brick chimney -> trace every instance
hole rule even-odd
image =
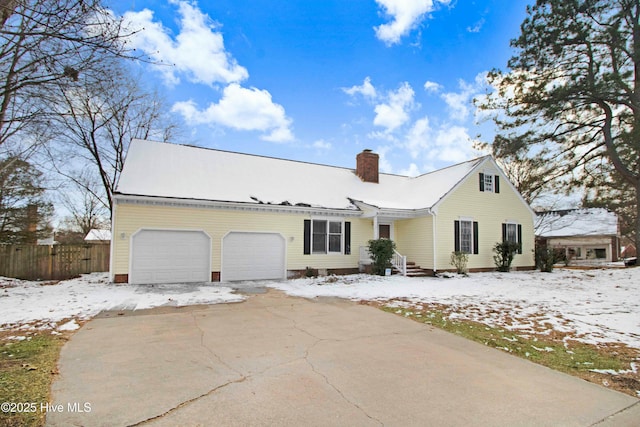
[[[28,204],[26,212],[26,230],[27,234],[26,243],[35,244],[37,243],[38,213],[38,206],[34,204]]]
[[[356,156],[356,174],[363,182],[378,183],[379,181],[379,172],[378,168],[379,162],[379,155],[366,148]]]

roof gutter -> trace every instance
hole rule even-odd
[[[172,198],[156,196],[146,196],[117,193],[113,196],[114,201],[114,205],[132,204],[179,207],[247,211],[253,211],[274,212],[296,214],[327,215],[345,217],[361,217],[363,213],[359,210],[346,208],[342,209],[307,206],[285,205],[261,203],[221,201],[193,199]]]
[[[383,208],[357,200],[349,199],[360,211],[362,211],[361,217],[365,218],[382,217],[397,219],[409,219],[424,216],[435,215],[431,208],[410,209],[388,208]]]

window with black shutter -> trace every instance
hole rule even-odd
[[[478,222],[469,220],[456,220],[454,223],[454,250],[457,252],[461,252],[471,254],[479,254],[479,239]]]
[[[304,236],[303,251],[304,255],[315,254],[342,253],[347,254],[351,254],[351,223],[349,222],[326,220],[304,220]]]
[[[479,188],[480,192],[500,193],[500,184],[499,175],[495,175],[486,173],[479,173]]]
[[[518,244],[518,254],[522,254],[522,225],[515,223],[502,223],[502,238],[503,242],[513,242]]]

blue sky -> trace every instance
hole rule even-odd
[[[148,82],[162,93],[177,121],[183,124],[185,132],[174,142],[354,168],[356,154],[367,147],[381,154],[381,167],[384,172],[415,175],[478,156],[471,143],[481,134],[484,141],[493,138],[490,123],[480,122],[470,100],[486,90],[485,73],[493,68],[504,68],[513,52],[508,42],[517,36],[529,2],[523,1],[483,0],[472,1],[404,0],[221,0],[202,2],[174,0],[115,0],[111,7],[133,29],[141,29],[132,41],[135,47],[151,57],[156,64],[139,64]]]

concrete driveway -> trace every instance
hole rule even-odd
[[[441,331],[373,308],[342,300],[308,300],[290,297],[272,290],[236,304],[164,309],[120,315],[111,312],[86,324],[61,351],[60,375],[53,385],[53,403],[59,411],[47,413],[47,426],[249,426],[253,425],[358,426],[392,425],[471,426],[546,426],[637,425],[640,415],[638,400]]]

